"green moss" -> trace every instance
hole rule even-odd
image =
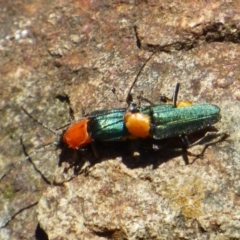
[[[14,188],[11,184],[6,184],[1,190],[1,196],[3,199],[7,199],[9,200],[13,199],[16,193],[15,189]]]

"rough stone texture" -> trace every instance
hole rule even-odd
[[[0,239],[58,239],[239,239],[240,193],[239,178],[240,160],[240,103],[239,65],[240,53],[240,6],[238,1],[97,1],[78,0],[68,1],[58,0],[52,1],[41,0],[37,1],[2,1],[0,12],[0,85],[1,132],[0,153]],[[162,151],[143,154],[138,162],[125,156],[124,148],[117,144],[112,148],[111,153],[107,154],[86,173],[73,178],[70,171],[63,174],[63,168],[57,167],[59,151],[45,148],[36,153],[37,149],[60,138],[27,117],[21,109],[22,105],[37,119],[53,129],[57,129],[69,122],[68,97],[77,119],[85,112],[122,106],[111,93],[111,88],[116,87],[119,98],[125,98],[128,89],[142,65],[150,55],[152,50],[156,52],[141,74],[133,90],[135,95],[143,90],[144,96],[157,103],[160,94],[171,96],[176,81],[181,83],[179,99],[186,99],[196,103],[211,103],[220,106],[223,119],[215,125],[218,130],[230,132],[230,136],[227,140],[208,148],[203,158],[193,161],[195,157],[189,157],[190,165],[185,165],[181,155]],[[35,152],[29,161],[25,159],[23,145],[29,154]],[[86,161],[94,157],[88,151],[82,155]],[[195,153],[201,150],[199,146],[190,150]]]

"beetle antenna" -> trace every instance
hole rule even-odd
[[[138,79],[144,68],[150,60],[152,57],[156,52],[155,50],[153,53],[152,51],[152,53],[141,67],[139,71],[131,85],[128,91],[126,101],[128,104],[129,95],[131,95],[131,92],[134,86]]]
[[[116,93],[116,89],[113,87],[111,90],[112,92],[115,96],[118,101],[122,103],[124,102],[127,103],[128,106],[130,106],[133,101],[133,98],[131,92],[134,86],[138,79],[144,68],[150,60],[152,57],[156,52],[155,50],[148,58],[141,67],[137,74],[128,91],[126,99],[124,100],[119,99]],[[142,97],[142,94],[141,94],[139,99],[139,103],[142,100],[147,102],[151,104],[153,104],[150,101],[145,98]]]
[[[43,127],[56,135],[59,136],[59,134],[55,131],[48,127],[48,126],[41,122],[37,119],[32,116],[24,107],[21,107],[25,114],[29,117],[34,121],[36,122]]]

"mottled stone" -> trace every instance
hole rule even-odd
[[[65,1],[61,0],[51,1],[41,0],[30,4],[20,1],[2,1],[0,12],[1,25],[0,40],[0,85],[1,132],[0,153],[0,239],[7,239],[58,239],[239,239],[239,211],[240,127],[239,42],[240,10],[238,1],[98,1]],[[58,167],[60,150],[56,151],[55,147],[41,147],[58,140],[64,126],[70,121],[69,112],[69,101],[77,119],[94,110],[126,107],[126,104],[118,102],[110,90],[115,87],[118,98],[125,99],[129,88],[144,62],[148,59],[152,51],[156,52],[141,73],[138,81],[133,88],[134,97],[142,91],[145,97],[156,103],[160,95],[171,96],[176,82],[181,82],[179,100],[189,100],[194,103],[209,103],[218,105],[221,109],[222,120],[214,126],[218,129],[231,135],[227,140],[207,148],[203,158],[194,161],[194,157],[189,157],[190,165],[185,165],[181,154],[170,153],[165,150],[155,152],[142,150],[142,155],[137,160],[126,155],[124,146],[116,144],[112,147],[102,147],[102,158],[87,171],[75,177],[73,169],[64,172],[65,163]],[[22,107],[26,108],[33,116],[53,130],[58,129],[54,134],[32,120],[23,112]],[[82,153],[83,169],[87,168],[88,161],[95,160],[90,150]],[[189,150],[195,154],[201,151],[201,146],[197,146]],[[31,155],[31,159],[26,159],[23,147]],[[67,160],[72,160],[73,156],[66,155]]]

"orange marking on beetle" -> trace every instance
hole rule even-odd
[[[145,138],[150,136],[150,129],[151,121],[149,116],[141,113],[134,113],[128,112],[124,115],[124,119],[125,125],[131,135],[135,137]]]
[[[90,143],[91,143],[92,140],[88,132],[87,131],[88,119],[84,119],[76,123],[69,127],[63,135],[62,139],[65,144],[70,148],[77,149]]]

